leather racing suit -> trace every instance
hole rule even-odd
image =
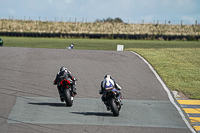
[[[121,87],[116,83],[114,79],[106,78],[101,82],[101,89],[99,90],[99,94],[102,94],[102,100],[107,107],[107,100],[105,95],[107,91],[113,88],[116,88],[117,90],[121,90]],[[119,98],[119,97],[123,96],[122,95],[120,91],[116,91],[118,94],[118,100]]]
[[[62,71],[59,71],[57,74],[53,84],[56,85],[57,85],[58,91],[62,102],[63,100],[63,98],[61,90],[60,82],[64,79],[66,79],[70,81],[70,83],[72,90],[76,96],[76,94],[77,94],[75,86],[75,81],[76,81],[75,77],[73,77],[70,71],[66,70]]]

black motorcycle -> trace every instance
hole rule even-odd
[[[108,106],[106,107],[110,108],[113,113],[113,116],[119,116],[119,112],[121,108],[122,104],[121,103],[122,96],[120,95],[119,97],[119,94],[116,89],[111,89],[113,90],[108,90],[106,93],[107,104]]]
[[[64,79],[60,82],[61,90],[61,95],[62,93],[64,97],[64,101],[65,101],[67,106],[70,107],[73,105],[73,100],[75,96],[70,84],[70,81],[66,79]]]

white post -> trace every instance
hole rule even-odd
[[[123,51],[124,47],[124,45],[117,45],[117,51]]]

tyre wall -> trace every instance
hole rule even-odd
[[[102,38],[109,39],[127,39],[142,40],[146,39],[151,40],[159,40],[159,39],[171,41],[172,40],[187,40],[191,41],[200,40],[200,36],[192,36],[174,35],[153,35],[143,34],[145,35],[140,34],[136,34],[132,35],[128,34],[90,34],[80,33],[76,34],[68,33],[35,33],[17,32],[0,32],[0,36],[5,36],[22,37],[61,37],[66,38],[64,37],[71,38],[82,38],[99,39],[104,39]]]

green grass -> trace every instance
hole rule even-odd
[[[74,45],[75,49],[100,50],[116,50],[118,44],[124,45],[125,49],[134,51],[138,53],[144,57],[155,69],[158,73],[163,79],[167,85],[171,90],[175,90],[185,93],[189,98],[196,99],[200,99],[200,42],[198,41],[156,41],[134,40],[125,40],[91,39],[74,39],[52,38],[42,38],[8,37],[1,37],[4,42],[4,46],[9,47],[24,47],[41,48],[64,49],[72,43],[76,44]]]
[[[163,79],[167,85],[171,90],[175,90],[181,92],[182,92],[187,96],[192,99],[200,99],[200,52],[200,48],[163,48],[157,49],[153,48],[149,49],[137,48],[131,48],[126,50],[129,50],[134,51],[138,53],[146,59],[154,68],[157,72]]]
[[[200,48],[200,42],[198,41],[157,41],[137,40],[122,40],[102,39],[73,39],[53,38],[35,38],[17,37],[2,37],[2,38],[4,42],[4,46],[9,47],[23,47],[42,48],[62,49],[64,49],[72,43],[76,44],[75,45],[74,48],[77,49],[99,50],[116,50],[117,46],[117,44],[124,45],[125,50],[126,49],[131,48]]]

